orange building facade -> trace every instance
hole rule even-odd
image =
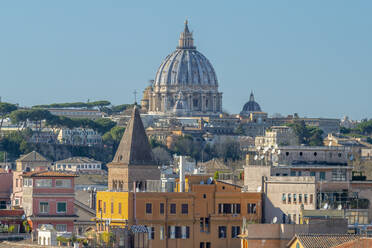
[[[199,176],[190,176],[188,182],[188,192],[97,192],[97,230],[109,230],[113,228],[123,228],[127,225],[145,225],[148,230],[148,247],[196,247],[205,248],[240,247],[240,240],[238,236],[242,229],[243,216],[251,223],[261,223],[262,212],[261,207],[261,193],[242,192],[239,186],[218,181],[214,181],[210,184],[199,184],[204,178]],[[199,183],[193,184],[193,180]]]

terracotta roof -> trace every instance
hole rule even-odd
[[[100,162],[95,160],[87,157],[71,157],[66,159],[60,160],[55,162],[55,164],[64,163],[102,163]]]
[[[151,148],[140,116],[139,111],[137,105],[133,109],[131,118],[129,121],[120,143],[113,160],[112,163],[116,163],[130,165],[155,165]]]
[[[291,247],[290,246],[297,238],[304,248],[329,248],[334,247],[347,242],[358,239],[360,236],[356,235],[342,234],[296,234],[292,239],[287,245],[287,247]]]
[[[343,243],[332,248],[343,248],[360,247],[362,248],[367,247],[372,247],[372,238],[370,237],[360,237],[360,238],[350,241]]]
[[[230,170],[231,169],[227,166],[221,161],[217,159],[214,158],[206,162],[200,163],[199,167],[204,167],[207,172],[210,172],[222,170],[222,171],[226,170]]]
[[[31,171],[33,172],[29,172],[23,173],[23,177],[77,177],[77,175],[73,173],[64,172],[56,171]]]
[[[0,210],[0,216],[3,217],[8,217],[13,216],[11,217],[17,216],[21,216],[25,213],[24,212],[23,210],[18,210],[2,209],[4,210]]]
[[[19,162],[50,162],[44,156],[39,153],[35,151],[33,151],[29,153],[21,156],[20,158],[15,161]]]

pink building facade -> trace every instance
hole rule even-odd
[[[13,182],[13,175],[10,171],[2,170],[0,172],[0,209],[6,209],[10,207],[11,203],[11,197]]]
[[[27,218],[33,230],[35,230],[45,224],[52,224],[57,231],[62,232],[73,232],[74,226],[74,221],[79,217],[75,214],[74,207],[75,192],[74,191],[74,181],[75,175],[70,173],[50,171],[40,171],[38,172],[28,172],[23,174],[23,187],[22,206],[25,212]]]

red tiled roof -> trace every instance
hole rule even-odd
[[[16,216],[21,216],[25,213],[24,212],[23,210],[16,210],[2,209],[4,210],[0,210],[0,217]]]
[[[342,234],[296,234],[292,240],[287,244],[288,248],[294,241],[297,238],[300,242],[304,248],[329,248],[334,247],[347,242],[358,239],[360,236],[356,235]]]
[[[29,172],[23,173],[23,177],[77,177],[77,175],[73,173],[62,172],[56,171],[31,171],[33,172]]]

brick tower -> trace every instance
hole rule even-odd
[[[137,186],[140,190],[144,190],[146,186],[146,180],[160,180],[160,171],[156,162],[154,161],[152,152],[137,106],[135,106],[133,110],[131,118],[127,126],[112,162],[108,164],[108,184],[109,190],[118,191],[133,191],[133,183],[135,182]]]

